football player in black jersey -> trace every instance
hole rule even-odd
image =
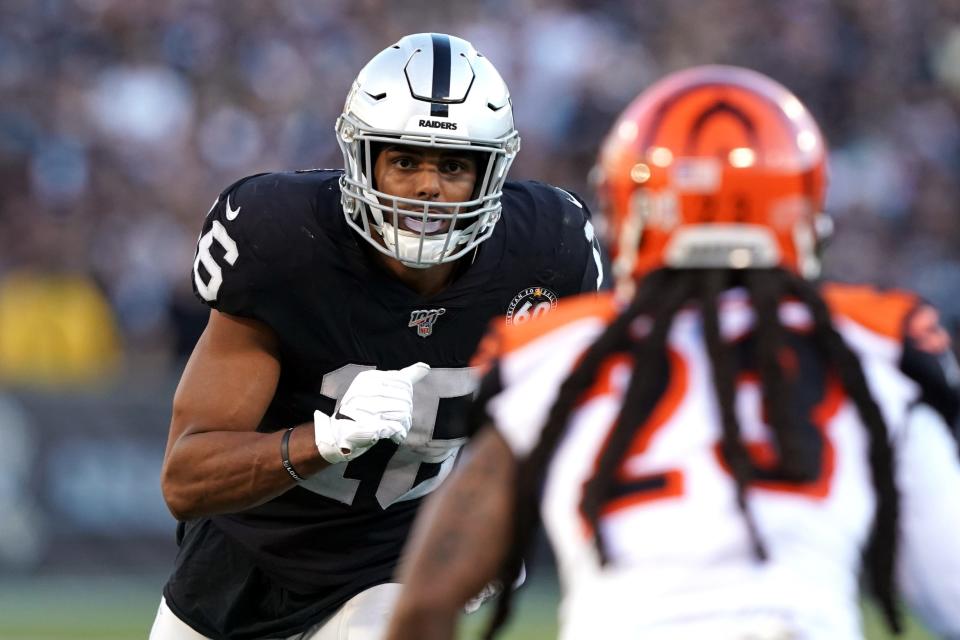
[[[466,41],[439,33],[409,35],[374,57],[358,75],[335,127],[346,169],[262,174],[242,179],[222,192],[208,214],[198,242],[193,272],[194,292],[212,309],[209,322],[188,363],[176,393],[162,479],[163,496],[178,522],[179,553],[150,636],[152,640],[191,638],[378,638],[399,586],[390,581],[419,503],[448,474],[467,435],[462,414],[476,387],[468,362],[490,320],[514,325],[549,312],[563,296],[602,288],[604,275],[588,209],[570,192],[537,182],[506,182],[507,172],[519,148],[508,90],[494,67]]]

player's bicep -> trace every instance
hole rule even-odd
[[[208,324],[200,338],[186,366],[175,394],[170,439],[170,445],[183,435],[208,431],[253,431],[259,423],[275,392],[280,370],[277,340],[272,330],[259,321],[233,316],[212,310]]]

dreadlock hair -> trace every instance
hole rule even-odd
[[[784,296],[795,295],[809,310],[813,319],[812,336],[821,360],[835,373],[855,405],[869,436],[869,464],[878,502],[865,559],[873,590],[892,629],[899,634],[901,627],[893,576],[899,503],[893,476],[893,457],[885,422],[870,392],[859,361],[834,327],[829,310],[814,285],[784,269],[733,270],[723,269],[661,269],[644,276],[630,303],[592,344],[560,387],[538,442],[527,457],[519,462],[514,507],[514,542],[501,568],[500,584],[509,585],[515,582],[540,522],[540,495],[551,459],[568,426],[570,415],[593,384],[600,368],[611,356],[628,353],[635,364],[619,413],[598,461],[596,474],[586,483],[580,508],[591,527],[601,564],[609,562],[599,521],[602,508],[615,482],[616,471],[637,430],[645,424],[660,398],[662,380],[670,375],[666,342],[676,314],[685,304],[696,303],[702,312],[704,332],[720,412],[722,435],[720,450],[735,482],[737,505],[743,517],[756,559],[765,561],[767,552],[746,500],[747,488],[756,471],[742,439],[735,409],[737,363],[729,345],[721,337],[717,300],[723,291],[735,286],[746,285],[755,311],[756,364],[778,460],[774,471],[784,478],[802,482],[816,477],[820,457],[808,430],[815,427],[797,419],[792,410],[793,386],[787,382],[780,355],[788,335],[779,318],[779,305]],[[510,614],[513,589],[502,590],[484,638],[492,639]],[[638,317],[649,316],[649,331],[638,338],[632,330]]]
[[[896,599],[896,588],[894,572],[898,541],[899,496],[894,479],[894,457],[885,421],[869,389],[859,360],[846,344],[832,323],[829,309],[815,288],[797,276],[789,279],[789,288],[810,310],[814,318],[815,334],[821,352],[836,369],[847,392],[852,398],[869,435],[868,455],[872,478],[877,497],[876,513],[866,552],[867,567],[872,589],[892,630],[898,634],[902,632],[902,617]]]

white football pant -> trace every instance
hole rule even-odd
[[[379,640],[385,635],[388,622],[401,588],[400,584],[388,583],[375,586],[358,594],[346,602],[328,619],[303,633],[288,637],[286,640]],[[209,640],[174,615],[162,597],[162,599],[148,640]]]

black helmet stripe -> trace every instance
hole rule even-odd
[[[709,108],[705,108],[696,119],[687,137],[685,152],[691,156],[697,145],[700,136],[709,120],[720,114],[728,114],[740,123],[751,144],[758,152],[762,153],[763,149],[759,139],[756,127],[753,121],[746,112],[724,99],[718,99]]]
[[[451,50],[449,36],[442,34],[432,34],[433,57],[432,95],[431,116],[442,117],[449,117],[448,105],[443,101],[449,99],[451,67]]]

